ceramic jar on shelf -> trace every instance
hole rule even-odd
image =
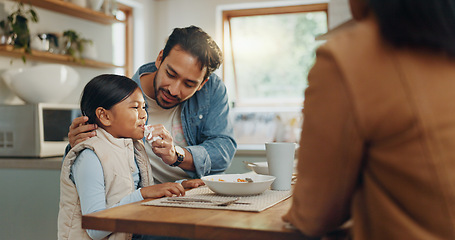
[[[102,6],[105,1],[106,0],[88,0],[88,5],[92,10],[96,11],[100,11]]]
[[[102,11],[106,14],[109,15],[113,15],[113,9],[116,8],[116,1],[114,0],[68,0],[70,1],[74,4],[85,8],[89,8],[95,11]]]
[[[82,7],[87,7],[87,0],[70,0],[72,3]]]

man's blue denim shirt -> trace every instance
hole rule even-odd
[[[229,107],[226,87],[222,81],[216,74],[212,73],[209,78],[206,84],[190,98],[182,103],[181,121],[185,138],[188,144],[186,148],[192,155],[196,172],[186,171],[189,176],[195,178],[199,178],[202,176],[220,173],[224,172],[230,165],[236,151],[237,145],[234,138],[233,127],[229,117]],[[140,81],[140,76],[145,73],[151,73],[157,71],[154,61],[141,66],[132,78],[142,89]]]

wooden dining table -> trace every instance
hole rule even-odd
[[[206,209],[175,207],[151,206],[142,205],[141,203],[149,200],[142,201],[108,209],[98,212],[82,216],[82,227],[86,229],[92,229],[109,231],[114,232],[123,232],[139,234],[191,238],[190,239],[283,239],[291,240],[294,239],[305,239],[303,235],[297,230],[289,227],[280,217],[286,213],[290,206],[292,201],[291,197],[267,209],[260,212],[252,212],[214,209]]]

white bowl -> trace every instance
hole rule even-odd
[[[206,176],[201,178],[204,182],[209,188],[209,189],[218,194],[223,195],[239,196],[254,195],[260,194],[270,187],[275,178],[274,176],[263,175],[253,174],[221,174],[219,175],[214,175]],[[238,182],[238,179],[245,180],[246,177],[252,178],[253,182]]]
[[[252,170],[258,174],[267,175],[269,174],[268,167],[268,163],[266,162],[255,162],[254,164],[248,163],[246,163],[248,168]]]
[[[257,162],[253,163],[245,162],[245,163],[249,169],[253,170],[255,173],[264,175],[268,175],[269,173],[268,167],[268,163],[266,162]],[[294,161],[294,166],[293,173],[296,173],[297,171],[296,166],[297,168],[297,161]]]
[[[68,66],[60,64],[44,64],[36,66],[23,68],[10,69],[4,72],[2,75],[4,81],[10,90],[26,102],[31,103],[59,103],[73,91],[75,87],[77,87],[79,80],[79,74],[72,68]]]

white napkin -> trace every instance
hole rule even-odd
[[[154,129],[153,126],[149,125],[145,125],[144,135],[147,141],[150,145],[155,141],[157,140],[161,140],[163,139],[159,136],[155,136],[153,137],[152,133]]]

